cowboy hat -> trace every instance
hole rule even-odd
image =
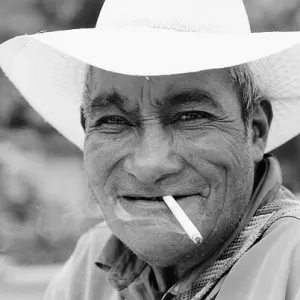
[[[245,8],[241,0],[107,0],[102,8],[96,27],[91,29],[78,29],[19,36],[0,44],[0,67],[32,106],[61,133],[83,150],[84,132],[80,125],[80,107],[83,97],[84,83],[87,65],[93,66],[117,73],[146,76],[165,75],[194,72],[208,69],[221,68],[248,63],[255,79],[261,90],[272,102],[274,115],[266,149],[266,153],[279,146],[300,133],[299,113],[300,112],[300,32],[251,33]]]

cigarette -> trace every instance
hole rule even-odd
[[[190,238],[195,244],[199,244],[202,242],[203,238],[199,231],[198,230],[182,209],[176,201],[171,195],[167,195],[162,197],[164,201],[171,211],[177,220]]]

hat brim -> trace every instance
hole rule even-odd
[[[212,34],[192,32],[181,32],[152,28],[106,28],[104,29],[81,29],[20,36],[12,39],[0,45],[0,66],[8,77],[20,91],[28,102],[50,123],[67,138],[82,150],[84,143],[84,133],[80,124],[80,105],[83,99],[83,91],[86,67],[87,64],[113,72],[131,75],[148,76],[168,75],[195,72],[204,70],[221,68],[248,63],[254,74],[262,90],[272,100],[274,116],[266,149],[267,153],[300,133],[300,124],[298,117],[300,110],[300,32],[284,32],[241,34]]]

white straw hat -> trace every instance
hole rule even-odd
[[[274,115],[266,151],[274,149],[300,133],[300,32],[251,33],[250,27],[242,0],[106,0],[99,17],[96,28],[90,29],[79,29],[19,36],[0,45],[0,66],[8,77],[20,91],[28,102],[50,123],[61,133],[83,150],[84,132],[80,125],[80,104],[83,98],[84,81],[87,64],[118,73],[148,76],[185,73],[217,68],[227,67],[244,63],[248,63],[261,89],[272,102]]]

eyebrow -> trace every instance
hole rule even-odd
[[[118,92],[114,90],[110,92],[104,92],[91,101],[90,106],[91,110],[98,109],[108,109],[111,107],[115,107],[117,108],[124,113],[128,113],[126,109],[126,103],[129,103],[128,98],[118,93]]]
[[[168,106],[182,106],[188,104],[202,104],[207,105],[215,109],[219,109],[223,107],[222,106],[215,98],[212,94],[205,90],[197,89],[193,89],[191,90],[181,91],[181,92],[167,96],[164,100],[165,105]]]
[[[186,105],[197,104],[202,104],[207,105],[215,109],[222,109],[222,105],[214,98],[212,94],[207,91],[199,89],[191,89],[193,90],[182,91],[168,96],[160,100],[155,101],[155,105],[159,107],[178,107]],[[128,113],[129,109],[128,105],[129,101],[128,97],[126,97],[114,90],[110,92],[104,92],[91,101],[90,106],[91,110],[98,109],[108,109],[112,107],[115,107],[124,113]],[[138,106],[137,108],[129,112],[139,112]]]

